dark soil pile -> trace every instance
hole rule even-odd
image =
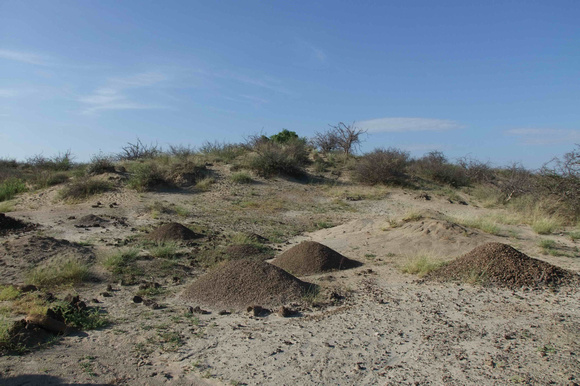
[[[56,263],[60,261],[75,260],[84,263],[91,263],[96,259],[92,249],[66,240],[61,240],[50,237],[42,237],[29,235],[17,239],[4,242],[0,246],[0,283],[9,284],[23,283],[26,274],[30,269],[42,265]]]
[[[263,260],[271,258],[272,254],[267,252],[269,251],[265,248],[261,248],[254,245],[246,244],[234,244],[227,247],[225,253],[231,259],[241,259],[246,258],[263,259]]]
[[[187,241],[199,238],[202,236],[194,232],[181,224],[173,222],[173,223],[164,224],[153,231],[146,237],[153,241],[161,242],[172,241]]]
[[[335,270],[339,270],[357,267],[363,265],[360,262],[349,259],[330,248],[317,242],[309,241],[305,241],[293,247],[276,258],[272,263],[273,264],[287,271],[299,276],[315,274]]]
[[[301,300],[299,299],[315,286],[302,281],[279,268],[265,262],[252,259],[244,259],[225,262],[212,271],[199,278],[185,290],[182,296],[187,300],[211,307],[231,307],[242,310],[249,306],[258,305],[265,307],[277,307],[292,302]]]
[[[107,223],[108,225],[109,221],[93,214],[89,214],[80,218],[80,219],[75,222],[75,226],[84,228],[91,227],[104,227]]]
[[[0,213],[0,235],[5,235],[10,233],[14,233],[27,231],[35,229],[37,225],[24,222],[11,217],[4,214],[5,213]]]
[[[480,283],[484,285],[494,285],[511,288],[530,287],[553,287],[578,282],[578,275],[566,270],[528,256],[508,245],[500,243],[488,243],[479,246],[456,260],[428,274],[425,278],[443,281],[464,281]]]

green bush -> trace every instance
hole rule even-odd
[[[14,178],[10,178],[0,183],[0,202],[9,200],[15,197],[19,193],[27,191],[26,184],[20,179]]]
[[[270,138],[271,141],[281,144],[290,143],[288,142],[299,140],[299,137],[296,132],[287,130],[288,129],[283,129],[282,131],[277,134],[272,135]]]
[[[376,149],[372,152],[361,157],[356,164],[353,175],[354,179],[361,183],[370,185],[381,184],[401,184],[407,179],[406,168],[409,162],[409,153],[398,149],[391,148],[387,150],[383,149]]]

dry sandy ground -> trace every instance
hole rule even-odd
[[[330,307],[304,309],[300,316],[285,318],[273,314],[257,318],[241,311],[219,316],[216,309],[204,316],[187,314],[188,305],[178,297],[185,284],[163,283],[169,290],[159,301],[165,308],[155,310],[131,302],[137,287],[115,286],[111,297],[98,297],[107,284],[76,289],[83,299],[100,298],[113,323],[109,328],[66,336],[58,344],[21,356],[0,357],[0,385],[57,384],[204,385],[209,384],[290,385],[304,384],[381,385],[503,385],[507,384],[572,385],[580,382],[580,292],[578,288],[563,288],[558,291],[513,290],[421,281],[415,276],[401,273],[399,266],[410,256],[427,252],[447,260],[458,256],[485,242],[498,241],[513,245],[523,252],[580,273],[580,258],[541,256],[536,245],[539,237],[524,226],[509,227],[511,236],[494,236],[445,221],[440,215],[477,214],[486,209],[447,203],[443,198],[424,202],[413,197],[417,194],[399,191],[382,200],[350,202],[357,209],[343,225],[296,237],[281,247],[286,249],[305,239],[318,241],[349,257],[365,263],[361,268],[302,278],[345,296],[341,304]],[[16,217],[27,218],[46,225],[53,221],[49,231],[60,237],[79,241],[89,233],[108,233],[102,229],[86,231],[65,227],[65,219],[72,213],[78,216],[92,212],[89,205],[53,207],[44,211],[40,209],[10,213]],[[131,218],[130,227],[119,227],[109,239],[124,237],[141,224],[152,222],[135,208],[122,207],[111,214]],[[388,220],[404,216],[409,210],[424,211],[426,217],[391,228]],[[123,201],[123,196],[101,198],[101,202]],[[560,236],[554,236],[559,242],[573,246],[572,242]],[[287,218],[298,215],[288,211]]]

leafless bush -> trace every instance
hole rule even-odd
[[[196,154],[196,150],[194,147],[181,145],[169,145],[169,149],[167,152],[169,155],[180,158],[187,158]]]
[[[456,187],[465,186],[469,184],[469,179],[462,167],[450,163],[442,152],[438,151],[433,151],[414,162],[413,169],[415,173],[436,182],[450,185]]]
[[[312,145],[316,148],[320,149],[321,152],[325,154],[337,149],[339,140],[337,135],[333,130],[329,130],[322,133],[316,132],[314,136],[311,140]]]
[[[373,152],[366,154],[359,159],[355,167],[353,175],[355,179],[359,182],[372,185],[381,183],[384,184],[402,184],[407,177],[406,172],[406,168],[410,159],[409,153],[395,148],[386,149],[375,149]]]
[[[466,156],[460,159],[456,162],[460,167],[464,169],[466,175],[471,182],[475,182],[482,183],[490,182],[494,179],[495,175],[493,170],[489,164],[480,161],[476,159]]]
[[[341,149],[347,156],[351,154],[356,148],[360,146],[361,140],[360,136],[368,131],[355,127],[354,122],[350,125],[347,125],[340,121],[337,125],[333,126],[330,125],[331,129],[330,131],[336,138],[336,144],[337,148]]]
[[[574,150],[564,155],[562,159],[556,158],[543,165],[539,172],[538,183],[540,187],[566,207],[575,218],[580,217],[580,145],[577,144]]]
[[[122,148],[122,152],[118,154],[117,158],[121,160],[133,160],[153,158],[162,154],[162,148],[157,144],[148,144],[150,145],[143,144],[141,140],[138,137],[136,143],[129,143],[124,147]]]
[[[518,163],[513,163],[513,164],[503,169],[499,170],[499,178],[496,184],[504,196],[504,201],[507,202],[513,198],[527,194],[536,191],[536,182],[533,173]]]
[[[67,171],[71,169],[73,165],[73,161],[74,157],[69,149],[65,153],[59,153],[52,157],[46,157],[41,154],[34,155],[26,160],[26,164],[30,167],[37,169],[51,170],[56,171]]]

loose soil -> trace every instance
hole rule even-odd
[[[148,235],[147,238],[153,241],[159,242],[176,241],[188,241],[196,239],[202,236],[197,234],[188,228],[183,225],[178,223],[173,222],[171,223],[165,224],[157,228]]]
[[[189,301],[214,308],[231,307],[240,310],[253,305],[259,305],[265,307],[278,307],[288,303],[299,301],[313,286],[296,278],[285,271],[268,263],[259,261],[246,259],[226,262],[214,270],[199,278],[184,291],[183,298]]]
[[[255,258],[256,259],[267,259],[273,257],[264,251],[265,250],[254,245],[246,244],[234,244],[226,247],[225,254],[231,259]]]
[[[78,227],[88,228],[93,227],[104,227],[107,223],[108,225],[109,221],[93,214],[89,214],[89,215],[84,216],[79,219],[75,222],[75,226]]]
[[[349,259],[332,249],[320,243],[312,241],[305,241],[291,248],[271,262],[273,264],[287,271],[299,276],[318,274],[329,271],[348,269],[358,267],[362,265],[360,262]]]
[[[6,235],[10,233],[16,233],[28,231],[35,229],[37,225],[24,222],[6,215],[4,213],[0,213],[0,236]]]
[[[530,287],[534,288],[547,286],[556,287],[565,284],[578,283],[579,275],[545,262],[530,257],[508,245],[495,242],[481,245],[454,261],[430,273],[427,278],[445,281],[469,281],[489,285],[494,285],[511,288]]]
[[[95,255],[91,248],[64,240],[48,237],[29,235],[3,242],[0,246],[0,283],[7,284],[20,284],[24,282],[27,273],[34,267],[65,261],[71,259],[86,263],[92,263],[95,259]]]

